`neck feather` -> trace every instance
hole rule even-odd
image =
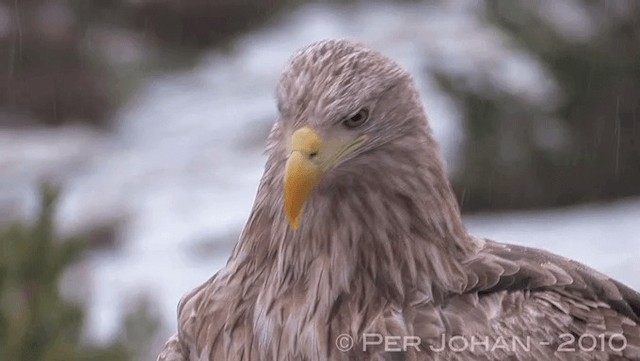
[[[359,290],[358,284],[373,284],[377,293],[397,302],[410,302],[417,289],[425,297],[433,299],[444,293],[459,292],[466,282],[460,263],[475,251],[476,245],[464,229],[456,201],[439,158],[437,146],[427,131],[381,149],[375,154],[363,154],[351,160],[350,171],[338,171],[314,191],[305,207],[299,227],[296,231],[289,228],[282,208],[282,162],[272,159],[274,165],[266,171],[260,186],[252,214],[230,261],[252,268],[246,271],[265,273],[265,282],[276,295],[304,284],[310,295],[325,298],[330,304],[339,294]]]

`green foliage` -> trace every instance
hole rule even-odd
[[[71,122],[82,122],[93,126],[108,127],[112,115],[123,98],[136,87],[146,73],[161,70],[168,70],[191,64],[205,47],[224,46],[235,36],[265,23],[282,12],[302,2],[298,0],[245,0],[237,1],[183,0],[135,1],[125,0],[65,1],[33,0],[0,0],[0,13],[6,12],[9,20],[5,34],[0,33],[0,94],[0,109],[11,116],[0,118],[0,124],[21,125],[25,122],[56,126]],[[120,48],[129,44],[141,44],[144,53],[140,58],[124,64],[115,60]]]
[[[0,124],[7,122],[11,125],[21,125],[24,121],[56,126],[71,121],[80,121],[90,125],[105,126],[110,115],[114,104],[112,99],[108,69],[99,66],[93,61],[85,43],[88,26],[80,21],[64,2],[54,2],[42,0],[0,0],[0,11],[7,20],[1,20],[6,27],[5,33],[0,35],[0,81],[0,110],[11,116],[0,118]]]
[[[53,227],[53,208],[56,192],[45,189],[40,214],[35,224],[30,226],[15,224],[0,232],[0,361],[99,361],[103,360],[120,361],[131,360],[133,356],[141,359],[139,352],[147,350],[143,345],[147,344],[158,325],[149,314],[146,307],[139,307],[127,317],[125,330],[121,338],[111,344],[102,346],[86,345],[80,342],[84,316],[82,305],[71,303],[60,296],[58,284],[65,270],[82,256],[87,244],[82,238],[57,239]]]
[[[184,51],[188,48],[199,50],[209,46],[221,46],[235,36],[265,23],[284,10],[304,2],[300,0],[219,0],[215,1],[203,0],[189,0],[175,1],[171,0],[143,1],[117,0],[98,0],[94,1],[72,0],[70,4],[73,11],[81,21],[87,24],[102,24],[143,33],[144,36],[154,40],[162,46]]]
[[[464,209],[470,211],[482,209],[546,207],[601,200],[640,194],[640,46],[640,3],[636,1],[581,0],[576,2],[591,18],[596,33],[587,40],[567,36],[552,26],[541,8],[554,3],[502,0],[487,0],[486,18],[507,33],[515,44],[538,60],[559,86],[561,93],[559,99],[549,99],[549,107],[542,109],[515,95],[505,93],[489,82],[480,89],[466,86],[463,81],[440,74],[438,78],[442,87],[459,100],[463,110],[467,135],[462,154],[463,163],[454,183]],[[563,140],[551,146],[544,141],[553,132]]]

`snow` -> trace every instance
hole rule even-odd
[[[32,218],[35,212],[37,183],[45,177],[52,177],[63,185],[58,224],[63,233],[71,233],[114,221],[122,223],[122,249],[92,253],[83,266],[91,282],[85,296],[89,303],[88,332],[90,339],[105,340],[117,333],[118,318],[126,310],[133,296],[142,293],[153,297],[169,330],[175,328],[176,305],[182,295],[214,274],[223,265],[250,211],[265,159],[262,153],[264,140],[276,115],[274,91],[281,69],[295,50],[321,38],[346,38],[364,42],[394,58],[414,75],[434,130],[452,170],[456,166],[456,148],[464,135],[454,102],[439,90],[429,71],[444,71],[469,78],[478,87],[488,80],[474,77],[479,68],[492,69],[498,84],[508,92],[526,95],[535,105],[555,96],[555,86],[540,66],[526,54],[514,49],[502,35],[483,21],[474,6],[442,2],[437,4],[364,4],[342,7],[327,5],[307,5],[267,27],[241,37],[228,53],[210,52],[192,70],[150,78],[146,86],[118,113],[116,130],[107,134],[76,127],[65,127],[58,129],[0,130],[0,217]],[[469,228],[479,235],[544,248],[581,261],[640,289],[640,200],[626,202],[542,212],[480,215],[465,218]]]

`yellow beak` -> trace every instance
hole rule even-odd
[[[285,189],[284,198],[285,212],[288,218],[290,226],[295,230],[298,226],[298,221],[303,209],[305,203],[313,189],[319,181],[322,174],[322,170],[318,160],[318,154],[321,150],[322,146],[322,141],[317,132],[308,127],[304,127],[294,132],[291,139],[291,152],[286,164],[284,182]]]

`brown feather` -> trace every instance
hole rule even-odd
[[[410,76],[390,59],[363,46],[344,41],[325,41],[313,44],[294,55],[283,74],[277,92],[280,115],[267,141],[268,159],[251,214],[227,265],[216,275],[184,297],[178,306],[178,333],[168,341],[158,361],[269,360],[640,360],[640,295],[620,283],[571,260],[539,250],[478,239],[467,234],[418,95]],[[360,131],[368,136],[367,144],[343,158],[324,177],[308,198],[298,230],[289,228],[283,209],[283,173],[287,155],[287,142],[293,131],[307,125],[326,135],[336,131],[339,121],[365,105],[371,107],[370,121]],[[578,337],[589,332],[616,346],[623,336],[628,345],[623,349],[559,352],[564,337]],[[364,350],[364,332],[397,337],[420,337],[420,350],[412,348],[397,352],[377,346]],[[455,351],[449,347],[435,352],[441,340],[456,337],[484,337],[491,346]],[[346,353],[336,348],[336,337],[345,334],[353,337],[356,346]],[[495,346],[514,338],[532,339],[529,349]]]

